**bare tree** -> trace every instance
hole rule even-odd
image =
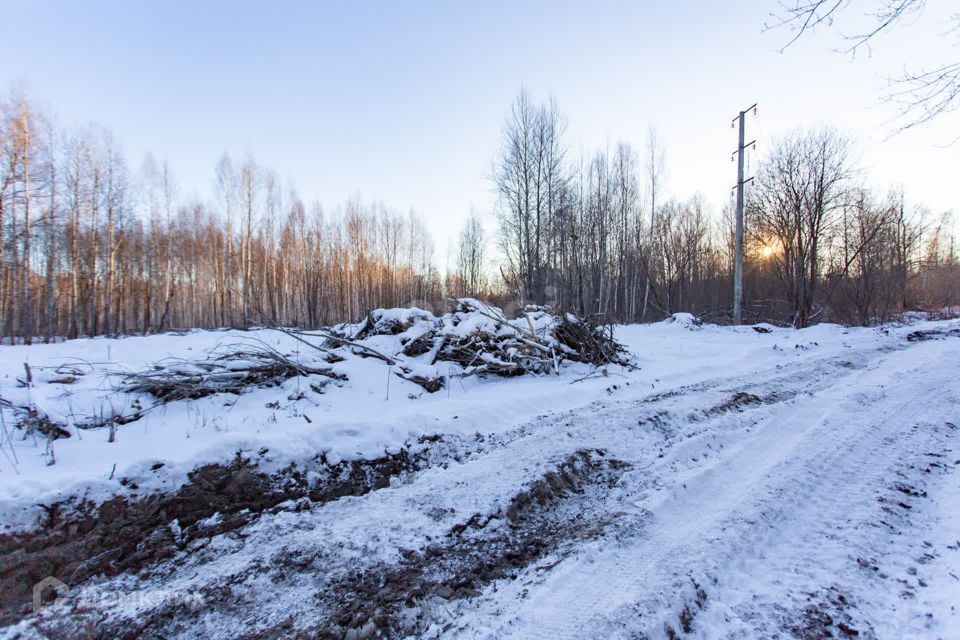
[[[252,153],[248,152],[247,157],[240,170],[241,205],[244,218],[243,234],[241,242],[242,300],[242,316],[244,324],[250,322],[252,309],[250,303],[252,298],[253,232],[254,221],[258,207],[259,192],[261,183],[261,173]]]
[[[6,249],[9,241],[7,231],[10,225],[8,221],[10,214],[9,210],[12,206],[12,192],[15,181],[18,161],[18,153],[13,134],[13,114],[11,108],[12,99],[0,105],[0,175],[0,325],[3,335],[13,336],[13,329],[9,320],[8,312],[12,309],[9,278],[12,272],[8,265]]]
[[[747,206],[753,234],[760,235],[762,243],[775,243],[780,249],[777,256],[779,271],[791,309],[791,323],[798,328],[807,326],[814,320],[817,288],[821,273],[823,256],[821,252],[847,196],[846,184],[851,174],[848,157],[848,142],[836,130],[825,128],[816,130],[796,131],[774,142],[767,158],[761,165]]]
[[[901,108],[902,130],[923,124],[948,111],[955,109],[960,101],[960,59],[949,62],[941,63],[919,71],[907,71],[893,86],[887,96],[888,100],[897,103]],[[780,10],[773,14],[774,20],[767,28],[787,27],[793,31],[793,37],[785,44],[784,50],[804,35],[820,26],[832,26],[852,4],[849,0],[790,0],[781,2]],[[868,47],[877,36],[903,22],[906,17],[922,12],[926,4],[925,0],[870,0],[866,13],[872,24],[866,30],[844,35],[846,45],[841,51],[854,56],[861,48]],[[952,16],[956,24],[953,30],[954,35],[960,28],[960,12]]]
[[[514,103],[504,127],[501,151],[493,169],[492,178],[498,194],[498,217],[501,229],[500,242],[511,278],[516,284],[521,300],[542,300],[547,284],[547,257],[550,253],[551,229],[565,181],[563,162],[565,151],[561,141],[564,125],[554,100],[542,105],[535,105],[526,91],[521,91]]]
[[[118,291],[118,257],[124,244],[128,181],[127,168],[124,158],[114,144],[112,136],[107,133],[105,137],[105,205],[107,210],[106,231],[106,283],[104,291],[104,328],[107,333],[117,332],[119,313],[122,296]]]
[[[221,314],[220,325],[234,324],[235,320],[235,310],[233,296],[236,284],[234,236],[233,222],[237,203],[238,179],[233,164],[229,155],[225,153],[218,162],[216,168],[216,178],[217,192],[225,220],[225,238],[226,242],[222,259],[222,272],[217,274]]]
[[[665,150],[661,147],[656,129],[651,127],[648,131],[647,152],[647,161],[646,165],[650,203],[650,223],[645,251],[645,270],[646,274],[643,307],[641,314],[641,321],[646,320],[653,277],[649,258],[653,249],[653,237],[657,208],[657,199],[665,172],[666,160]]]
[[[47,211],[44,220],[45,234],[44,232],[45,244],[43,251],[45,255],[44,303],[44,320],[41,325],[45,341],[49,343],[54,339],[57,312],[56,301],[57,284],[56,279],[56,269],[59,252],[59,243],[57,218],[59,214],[57,196],[59,187],[58,182],[57,134],[52,124],[48,121],[45,128],[45,137],[48,144],[45,165],[43,171],[46,177],[48,192]]]
[[[456,259],[457,278],[461,294],[471,297],[479,297],[484,287],[484,261],[486,246],[485,232],[480,221],[472,210],[459,236]]]
[[[30,344],[32,340],[34,319],[33,315],[34,307],[31,293],[32,259],[32,250],[31,241],[33,232],[31,214],[32,191],[31,176],[33,171],[34,131],[31,119],[31,109],[25,100],[21,100],[18,105],[15,133],[19,154],[20,173],[23,184],[22,195],[22,207],[23,217],[21,231],[22,240],[19,303],[22,314],[23,337],[26,344]]]
[[[636,312],[641,264],[634,248],[634,239],[640,237],[643,224],[640,215],[640,191],[637,173],[637,155],[627,143],[619,143],[616,148],[613,171],[614,189],[614,206],[616,214],[616,283],[612,305],[612,313],[618,317],[633,317]]]

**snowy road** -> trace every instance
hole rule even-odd
[[[425,453],[423,467],[365,495],[317,503],[304,500],[267,511],[245,528],[185,544],[170,557],[131,573],[88,581],[63,600],[7,630],[9,637],[80,636],[92,629],[101,637],[433,637],[456,638],[819,637],[960,638],[960,520],[960,439],[960,339],[946,338],[872,345],[656,391],[612,379],[608,397],[585,408],[548,415],[494,435],[446,436]],[[155,593],[189,595],[194,599],[148,597]]]
[[[531,586],[521,584],[478,604],[461,636],[534,638],[633,637],[640,631],[653,635],[684,630],[706,637],[776,635],[795,628],[801,635],[817,622],[803,619],[808,601],[838,622],[867,635],[894,638],[918,636],[939,628],[944,637],[960,634],[960,616],[955,610],[922,610],[916,574],[911,574],[910,552],[922,558],[924,532],[906,513],[929,506],[929,499],[910,498],[905,493],[921,493],[931,483],[940,488],[930,465],[952,450],[956,427],[945,426],[958,412],[957,348],[949,353],[920,349],[867,357],[856,365],[827,362],[817,372],[836,370],[810,385],[810,372],[787,372],[782,380],[746,389],[784,398],[800,387],[805,394],[739,415],[712,420],[710,426],[681,428],[665,455],[624,476],[621,491],[635,497],[630,505],[642,523],[637,532],[613,544],[602,538],[591,542]],[[871,570],[893,548],[900,557],[883,559],[895,565],[887,573]],[[830,589],[842,595],[849,605],[839,607],[829,602]],[[697,599],[707,610],[697,615]]]

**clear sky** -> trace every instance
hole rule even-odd
[[[626,141],[642,150],[651,125],[667,148],[667,193],[682,198],[699,191],[718,213],[736,176],[729,156],[737,141],[729,123],[738,110],[758,101],[759,117],[749,122],[748,137],[758,139],[761,153],[769,137],[798,126],[830,123],[856,137],[865,180],[881,188],[902,184],[913,201],[924,201],[934,212],[960,211],[960,143],[943,146],[960,135],[960,111],[888,140],[895,110],[879,101],[889,78],[907,67],[931,66],[957,57],[956,39],[942,38],[950,3],[935,3],[924,17],[876,40],[873,50],[852,59],[832,51],[843,44],[836,32],[820,32],[779,53],[790,33],[762,30],[778,0],[740,0],[736,2],[552,1],[237,2],[0,0],[0,85],[23,84],[29,96],[66,125],[95,121],[113,130],[135,168],[147,151],[169,161],[184,194],[209,194],[216,160],[224,150],[240,157],[251,148],[259,160],[295,182],[304,200],[318,199],[329,210],[357,193],[404,211],[412,207],[427,220],[441,261],[472,205],[480,214],[491,211],[493,199],[488,178],[508,106],[522,85],[538,98],[554,94],[569,122],[567,141],[575,153]],[[854,13],[838,27],[856,31]]]

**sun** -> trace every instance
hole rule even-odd
[[[776,248],[771,245],[765,245],[760,248],[759,252],[762,259],[768,259],[772,257],[776,252]]]

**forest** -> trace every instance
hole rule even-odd
[[[491,210],[469,215],[446,267],[442,266],[424,219],[357,196],[331,211],[301,199],[294,185],[282,183],[276,170],[259,164],[251,152],[239,158],[224,154],[211,164],[212,192],[203,198],[181,196],[172,167],[150,156],[133,166],[109,130],[96,124],[64,129],[20,92],[0,102],[0,334],[6,342],[33,342],[85,336],[152,333],[178,329],[277,325],[313,327],[361,319],[371,308],[414,305],[438,310],[449,297],[476,296],[512,311],[534,303],[614,322],[650,322],[684,311],[721,324],[732,320],[733,207],[712,211],[701,193],[678,199],[665,195],[666,148],[653,129],[638,149],[625,141],[591,153],[574,153],[556,100],[538,101],[522,90],[509,108],[488,178],[497,198]],[[823,321],[870,326],[916,309],[940,314],[960,303],[960,256],[952,212],[930,212],[901,185],[866,185],[852,159],[856,141],[829,127],[798,128],[760,151],[757,172],[746,193],[744,321],[800,327]]]

